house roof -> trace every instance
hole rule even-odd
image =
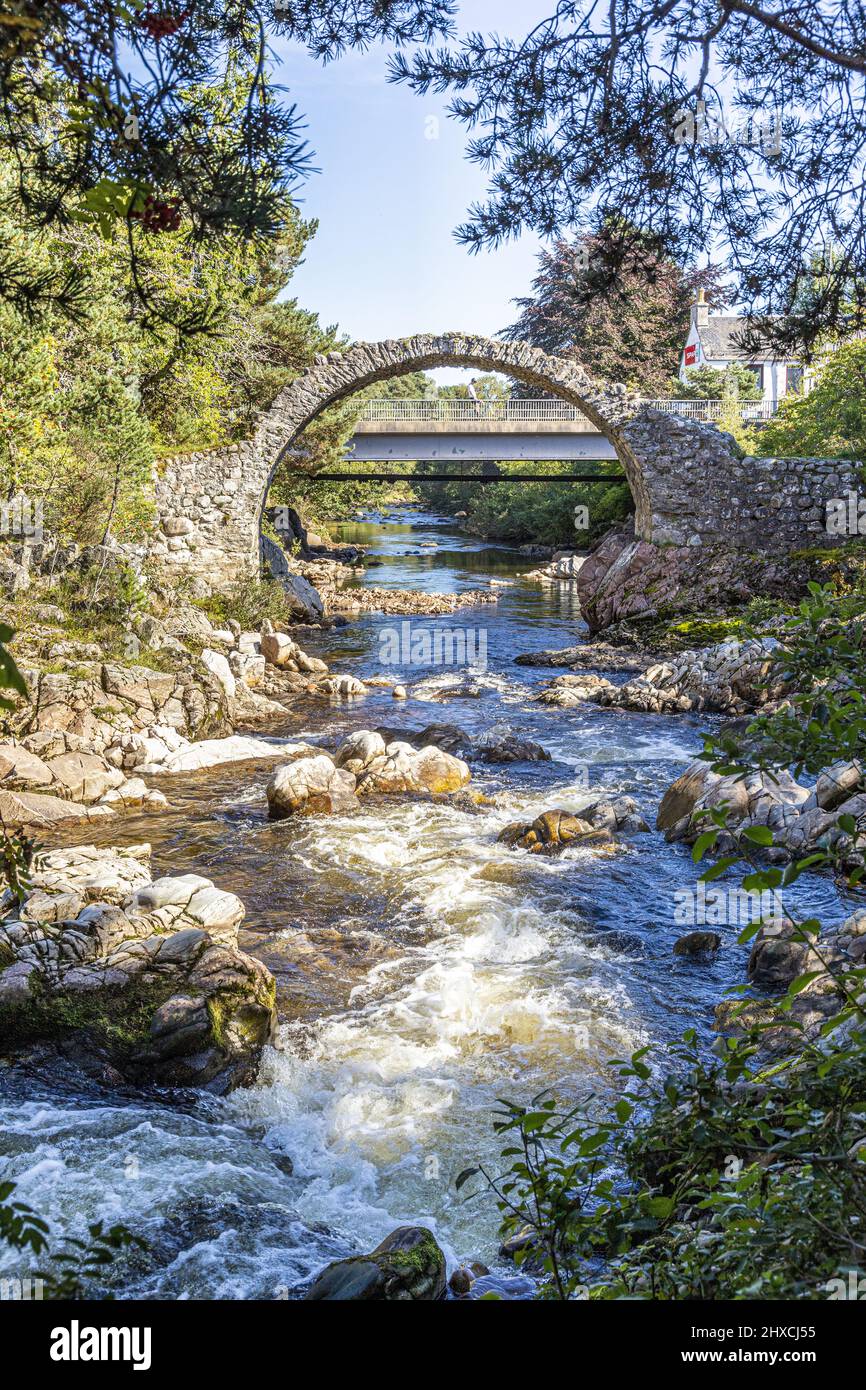
[[[746,320],[739,315],[709,315],[707,326],[698,326],[697,331],[699,335],[704,356],[708,358],[732,359],[755,362],[775,360],[776,355],[769,346],[763,346],[753,353],[747,353],[734,341],[745,328]]]

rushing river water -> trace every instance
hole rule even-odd
[[[611,854],[570,848],[554,859],[529,856],[496,844],[502,826],[555,806],[575,810],[600,794],[633,794],[651,825],[662,792],[699,747],[706,717],[644,715],[588,706],[562,710],[532,703],[538,686],[555,672],[513,664],[517,653],[575,644],[582,630],[571,589],[520,580],[527,559],[462,535],[441,519],[406,510],[341,528],[341,537],[370,546],[369,584],[452,592],[497,583],[498,604],[463,608],[447,618],[413,618],[410,630],[467,627],[486,643],[486,669],[468,676],[473,694],[448,699],[448,687],[468,683],[465,669],[383,666],[400,618],[373,616],[303,641],[306,649],[361,677],[387,674],[412,686],[411,699],[398,703],[381,687],[357,702],[297,706],[274,733],[334,747],[350,729],[455,723],[475,738],[499,727],[542,743],[553,761],[473,768],[473,786],[495,802],[476,810],[379,797],[354,815],[268,823],[263,789],[273,765],[233,766],[159,782],[172,804],[161,816],[126,816],[64,837],[107,843],[151,842],[154,873],[199,872],[242,897],[248,909],[240,945],[263,959],[278,979],[282,1047],[267,1054],[257,1085],[225,1098],[99,1092],[71,1076],[39,1077],[15,1067],[0,1075],[0,1173],[62,1233],[82,1234],[88,1220],[123,1221],[148,1240],[147,1251],[119,1259],[108,1277],[118,1298],[293,1298],[300,1284],[330,1259],[371,1247],[399,1223],[431,1226],[452,1264],[479,1258],[494,1269],[493,1284],[508,1297],[527,1296],[530,1286],[498,1257],[493,1201],[456,1194],[454,1176],[481,1156],[496,1164],[490,1113],[498,1096],[526,1100],[548,1086],[567,1099],[605,1085],[606,1060],[650,1041],[662,1048],[690,1024],[711,1042],[712,1007],[727,986],[743,982],[746,952],[729,926],[716,962],[700,965],[672,956],[674,940],[691,926],[676,919],[677,892],[696,881],[689,852],[654,832],[624,839]],[[831,922],[845,911],[831,884],[801,879],[796,900]]]

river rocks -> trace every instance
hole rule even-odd
[[[574,707],[586,702],[599,702],[605,693],[612,691],[616,688],[605,678],[591,673],[557,676],[536,697],[539,703],[565,708]]]
[[[809,967],[810,947],[808,941],[794,939],[797,934],[794,924],[785,917],[772,917],[762,922],[751,949],[747,969],[748,978],[753,982],[769,989],[780,990],[785,988]],[[811,968],[820,963],[815,961]]]
[[[361,697],[367,695],[367,689],[363,682],[354,677],[346,675],[335,677],[329,677],[318,682],[314,688],[315,693],[333,698],[345,699]]]
[[[737,550],[727,545],[706,544],[699,535],[683,544],[656,544],[623,531],[610,531],[583,562],[575,581],[582,615],[592,631],[602,630],[624,619],[634,620],[691,611],[710,611],[748,602],[754,595],[788,597],[805,576],[803,565],[779,555]]]
[[[0,785],[3,789],[44,788],[50,787],[53,780],[51,772],[42,759],[23,745],[0,744]]]
[[[313,757],[303,758],[278,769],[267,785],[266,791],[270,818],[279,819],[298,814],[344,814],[357,808],[358,802],[355,792],[356,780],[352,773],[338,766],[324,753]]]
[[[110,814],[107,808],[93,808],[61,799],[56,796],[27,792],[8,792],[0,789],[0,818],[8,829],[21,828],[34,829],[47,828],[65,820],[92,818],[100,814]]]
[[[594,829],[589,822],[563,810],[554,810],[541,813],[532,823],[510,823],[499,833],[498,842],[506,844],[512,849],[524,849],[534,853],[550,853],[557,852],[566,846],[590,840],[609,839],[609,832]]]
[[[831,811],[837,809],[856,793],[862,791],[866,785],[866,772],[862,763],[858,759],[850,762],[841,762],[821,772],[817,779],[814,794],[815,805],[825,811]],[[803,809],[812,809],[810,802],[806,802]]]
[[[261,652],[266,662],[281,669],[315,675],[327,674],[329,668],[326,662],[309,656],[286,634],[277,632],[261,634]]]
[[[359,794],[370,792],[393,794],[406,792],[449,793],[457,791],[470,780],[470,771],[466,763],[432,745],[416,749],[409,743],[396,741],[388,744],[378,732],[360,731],[346,739],[336,754],[336,764],[357,776]]]
[[[717,774],[704,762],[695,762],[667,789],[659,808],[655,828],[666,831],[666,839],[693,842],[708,825],[708,818],[701,813],[726,804],[732,828],[743,828],[747,825],[783,826],[785,820],[784,811],[790,811],[795,816],[808,798],[808,792],[797,784],[785,769],[771,773],[752,773],[743,779]]]
[[[752,946],[748,967],[749,979],[756,987],[778,993],[804,974],[814,975],[781,1009],[775,998],[759,997],[743,1000],[724,1000],[715,1008],[715,1025],[718,1031],[739,1035],[755,1023],[762,1026],[757,1042],[758,1052],[776,1057],[798,1051],[807,1043],[818,1041],[825,1025],[845,1005],[847,996],[835,977],[860,968],[866,958],[866,911],[859,909],[846,920],[823,931],[818,937],[799,931],[787,917],[771,918],[764,922]],[[849,973],[849,987],[859,994],[863,982]]]
[[[279,576],[279,581],[284,591],[291,611],[304,622],[319,622],[324,616],[324,604],[318,590],[302,575],[292,573],[287,571]]]
[[[236,649],[230,651],[228,655],[228,662],[230,670],[235,680],[235,688],[234,697],[237,698],[239,684],[250,690],[257,688],[263,683],[266,665],[265,658],[261,655]]]
[[[696,710],[726,711],[737,714],[752,709],[784,695],[784,687],[780,680],[772,678],[773,662],[780,649],[778,642],[772,638],[741,640],[734,639],[698,650],[686,651],[667,661],[654,664],[635,680],[619,687],[612,687],[598,696],[601,704],[650,712],[676,712]]]
[[[236,680],[226,656],[206,647],[201,654],[201,659],[203,663],[212,673],[220,683],[228,699],[232,699],[236,692]]]
[[[545,811],[530,823],[511,823],[501,831],[498,840],[513,849],[525,849],[533,853],[557,853],[568,845],[610,843],[614,833],[646,832],[650,829],[638,812],[637,804],[632,797],[623,796],[614,801],[600,800],[582,809],[576,814],[560,809]]]
[[[263,633],[261,640],[261,653],[268,663],[281,667],[287,665],[296,650],[296,644],[287,634],[276,632]]]
[[[841,817],[852,817],[857,826],[866,815],[866,790],[853,790],[865,787],[860,763],[838,764],[819,778],[820,796],[833,807],[825,810],[818,802],[818,787],[811,793],[797,784],[786,770],[750,774],[743,779],[715,774],[706,763],[693,763],[666,791],[658,811],[657,828],[665,831],[666,839],[693,842],[703,830],[710,827],[706,811],[727,804],[729,829],[738,833],[751,826],[766,826],[773,835],[773,853],[782,856],[802,856],[825,844],[834,846],[843,854],[843,862],[853,867],[862,862],[866,838],[860,830],[852,837],[839,824]],[[723,833],[716,847],[726,852],[731,846]]]
[[[407,1226],[396,1229],[371,1253],[332,1263],[317,1276],[305,1294],[307,1301],[431,1301],[444,1298],[446,1289],[446,1269],[445,1256],[430,1231],[425,1228]]]
[[[505,764],[521,761],[550,761],[550,755],[540,744],[528,739],[523,739],[506,732],[492,732],[476,742],[473,749],[483,762],[491,764]]]
[[[148,845],[106,850],[85,846],[38,855],[31,871],[31,891],[20,908],[8,892],[2,900],[0,924],[0,1038],[7,1053],[50,1045],[99,1078],[174,1086],[202,1086],[220,1093],[254,1079],[262,1047],[274,1039],[276,1022],[274,981],[263,965],[237,950],[237,931],[244,911],[239,899],[196,874],[150,881]]]
[[[79,740],[76,736],[60,734],[33,734],[22,744],[0,744],[0,792],[5,822],[10,826],[39,828],[67,819],[79,819],[88,814],[88,806],[105,813],[129,806],[142,806],[151,811],[165,806],[165,798],[158,792],[151,793],[139,778],[132,784],[116,762],[97,754],[78,751]],[[40,758],[37,747],[47,756]]]
[[[675,955],[701,960],[713,956],[721,948],[721,938],[719,934],[711,931],[698,930],[689,933],[678,939],[674,944],[673,951]]]
[[[20,734],[63,733],[81,740],[76,750],[100,753],[113,743],[119,733],[139,730],[158,724],[169,726],[188,736],[205,729],[215,734],[228,724],[228,704],[224,687],[202,662],[173,672],[158,672],[142,666],[121,666],[116,663],[95,663],[85,675],[25,669],[32,702],[21,711]]]
[[[575,582],[586,557],[573,554],[556,554],[549,565],[526,573],[524,579],[547,583],[571,583]]]
[[[498,595],[488,589],[463,591],[459,593],[430,593],[412,590],[385,589],[366,587],[337,592],[333,597],[331,607],[341,613],[379,612],[394,615],[438,615],[451,613],[463,606],[494,603],[498,601]]]
[[[608,671],[643,672],[649,663],[646,653],[616,647],[598,640],[577,646],[559,649],[545,649],[538,652],[523,653],[514,658],[516,664],[525,666],[582,668],[588,667]]]
[[[319,751],[308,744],[274,743],[247,736],[233,735],[223,739],[205,740],[195,743],[184,742],[173,750],[166,748],[164,753],[159,748],[157,738],[147,738],[143,742],[149,759],[138,769],[146,775],[169,774],[195,771],[231,762],[308,756]]]

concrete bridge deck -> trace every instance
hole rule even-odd
[[[557,399],[473,400],[469,399],[379,398],[365,402],[345,456],[357,464],[423,462],[547,461],[612,460],[618,456],[612,442],[579,408]],[[681,419],[710,421],[720,417],[723,403],[709,400],[685,401],[664,399],[643,402]],[[744,419],[768,418],[775,410],[776,402],[741,403],[740,409]]]

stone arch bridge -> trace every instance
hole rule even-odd
[[[189,578],[200,594],[225,589],[259,564],[261,515],[275,470],[286,462],[304,472],[303,430],[324,410],[361,389],[394,376],[444,366],[466,367],[504,374],[576,406],[610,442],[635,500],[635,537],[656,546],[718,546],[778,554],[825,540],[825,501],[857,488],[857,465],[829,460],[743,459],[731,436],[711,425],[680,418],[646,406],[623,386],[594,382],[582,367],[522,343],[504,343],[472,335],[444,334],[359,344],[323,357],[282,392],[260,418],[253,438],[221,449],[164,458],[154,479],[156,522],[149,553],[159,570]]]

